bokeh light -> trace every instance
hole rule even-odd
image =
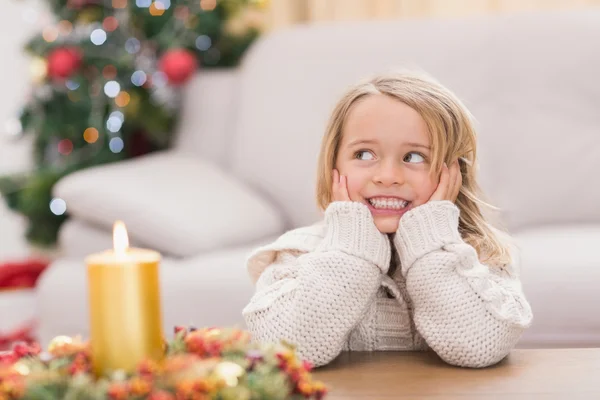
[[[195,44],[196,46],[199,50],[204,51],[208,50],[211,46],[212,45],[212,41],[209,36],[205,35],[201,35],[196,39]]]
[[[119,118],[114,116],[110,116],[112,117],[109,117],[106,123],[106,126],[107,130],[113,133],[117,133],[121,128],[123,124],[123,121]]]
[[[72,80],[68,80],[65,82],[65,86],[70,90],[75,90],[79,88],[80,86],[81,85],[77,82]]]
[[[115,99],[115,104],[119,107],[125,107],[129,104],[130,100],[130,96],[128,92],[124,91],[121,91],[117,97]]]
[[[165,73],[161,71],[157,71],[159,72],[155,72],[152,76],[152,82],[155,87],[163,87],[167,84],[168,80],[168,79]]]
[[[121,89],[120,90],[120,85],[118,82],[114,81],[108,81],[104,86],[104,92],[108,97],[115,98],[119,93]]]
[[[59,198],[54,198],[50,201],[49,205],[50,211],[54,214],[58,216],[65,214],[67,207],[66,203],[63,199]]]
[[[99,133],[97,129],[92,127],[88,127],[85,131],[84,130],[83,137],[86,142],[91,144],[96,142],[97,141],[99,137]]]
[[[81,98],[81,96],[77,93],[78,92],[70,91],[67,95],[70,101],[73,102],[78,102]]]
[[[118,28],[119,23],[116,17],[112,16],[108,16],[110,17],[105,18],[103,22],[103,27],[106,31],[111,32],[112,32]]]
[[[59,32],[57,28],[53,26],[47,26],[47,27],[43,29],[42,35],[45,41],[50,42],[54,42],[58,37]]]
[[[156,0],[156,2],[161,4],[162,8],[166,10],[170,8],[171,6],[171,0]]]
[[[184,21],[188,18],[190,14],[190,9],[186,6],[177,6],[174,12],[175,17],[183,21]]]
[[[43,81],[47,75],[47,62],[44,58],[38,57],[34,57],[31,62],[29,69],[30,74],[33,80],[38,83]]]
[[[200,3],[200,7],[205,11],[211,11],[215,9],[216,7],[216,0],[201,0]]]
[[[140,70],[138,70],[133,73],[131,77],[131,82],[136,86],[141,86],[146,82],[147,78],[147,77],[146,73]]]
[[[140,51],[141,45],[139,40],[135,38],[129,38],[126,42],[125,44],[125,48],[128,53],[133,54],[134,54]]]
[[[110,140],[109,145],[109,149],[114,153],[120,153],[124,148],[124,143],[121,137],[115,137]]]
[[[152,4],[152,0],[136,0],[136,6],[140,8],[148,8]]]
[[[122,9],[127,7],[127,0],[113,0],[112,3],[113,8],[118,9]]]
[[[165,10],[164,5],[160,2],[157,1],[153,2],[149,8],[149,11],[152,16],[160,16],[164,14]]]
[[[91,33],[90,38],[93,44],[97,45],[101,45],[105,43],[107,39],[107,35],[105,31],[101,29],[96,29]]]
[[[68,139],[64,139],[58,142],[58,152],[63,155],[69,155],[73,150],[73,143]]]
[[[73,26],[71,22],[67,20],[63,20],[59,22],[58,27],[61,34],[66,36],[70,34],[72,32],[73,28]]]
[[[106,79],[113,79],[116,77],[117,73],[117,68],[113,65],[107,65],[103,68],[102,73],[103,77]]]

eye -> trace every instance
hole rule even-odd
[[[416,152],[409,152],[404,158],[404,162],[413,163],[421,163],[425,161],[425,157],[421,154]]]
[[[356,152],[354,156],[356,159],[368,161],[375,159],[373,153],[367,150],[360,150]]]

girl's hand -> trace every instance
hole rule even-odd
[[[462,177],[459,164],[457,159],[448,169],[448,166],[444,163],[437,189],[435,191],[432,195],[429,201],[436,201],[447,200],[455,202],[459,193],[462,183]]]
[[[333,172],[332,197],[332,201],[351,201],[348,193],[347,184],[347,180],[346,176],[340,176],[338,171],[334,168]]]

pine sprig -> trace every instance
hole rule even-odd
[[[297,356],[293,347],[285,343],[271,344],[260,344],[251,342],[248,332],[235,329],[193,329],[177,328],[175,336],[166,346],[165,357],[162,361],[143,360],[133,373],[116,372],[109,376],[95,377],[91,374],[91,361],[88,344],[68,337],[59,337],[51,342],[48,353],[40,353],[38,348],[31,348],[21,345],[13,350],[12,354],[3,356],[0,360],[0,398],[12,400],[22,399],[51,400],[97,400],[104,399],[127,400],[166,400],[203,398],[210,399],[283,399],[321,399],[327,394],[323,383],[312,380],[310,364],[301,361]]]

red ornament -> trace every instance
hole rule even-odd
[[[159,62],[159,69],[164,72],[171,84],[178,85],[185,83],[193,74],[198,67],[198,63],[196,57],[191,51],[184,49],[173,49],[167,51],[161,58]]]
[[[80,67],[82,63],[82,55],[80,49],[73,47],[64,47],[52,50],[48,56],[47,60],[48,62],[48,75],[54,79],[65,79],[73,75]]]

